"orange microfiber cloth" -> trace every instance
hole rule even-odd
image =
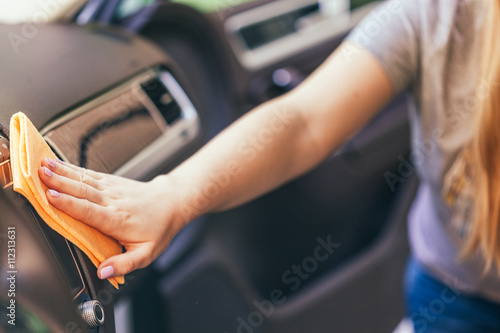
[[[122,247],[116,240],[85,224],[73,218],[52,206],[46,198],[47,187],[39,179],[38,172],[42,159],[46,157],[56,160],[56,156],[31,122],[23,113],[20,112],[12,116],[10,124],[10,146],[11,162],[14,190],[28,199],[40,216],[49,226],[78,247],[87,255],[96,267],[107,258],[122,253]],[[107,279],[115,288],[124,283],[124,276]]]

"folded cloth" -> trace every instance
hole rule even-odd
[[[122,253],[122,247],[116,240],[58,210],[49,203],[46,197],[47,188],[41,181],[37,173],[43,158],[47,157],[55,160],[56,156],[31,122],[23,113],[20,112],[12,116],[10,124],[10,144],[11,162],[14,190],[26,197],[43,220],[53,229],[78,247],[89,257],[93,264],[97,267],[107,258]],[[124,276],[107,279],[118,290],[118,284],[124,284]]]

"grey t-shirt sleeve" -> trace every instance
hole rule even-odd
[[[419,36],[420,26],[419,28],[420,21],[421,1],[415,0],[390,0],[383,3],[374,10],[350,33],[345,40],[355,47],[360,47],[365,49],[375,56],[387,73],[391,81],[396,93],[406,89],[416,78],[418,71],[420,44]]]

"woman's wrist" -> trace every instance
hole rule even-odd
[[[175,174],[176,173],[169,173],[169,174],[158,176],[151,181],[154,185],[158,194],[158,203],[162,206],[161,211],[162,220],[168,222],[176,234],[178,232],[184,227],[193,220],[206,213],[206,211],[200,210],[193,197],[193,191],[188,184],[181,182]]]

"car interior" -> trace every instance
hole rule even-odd
[[[215,1],[93,0],[76,2],[72,12],[52,22],[0,24],[0,181],[0,263],[1,267],[0,308],[9,310],[9,276],[15,275],[16,326],[2,319],[0,329],[9,332],[96,332],[103,333],[164,332],[169,333],[262,332],[271,333],[392,332],[404,316],[403,275],[409,252],[405,219],[419,183],[413,174],[393,184],[386,175],[397,174],[402,160],[408,156],[410,148],[409,129],[405,94],[401,94],[346,144],[311,172],[241,207],[201,217],[185,227],[166,250],[150,266],[127,275],[125,284],[117,290],[107,281],[98,279],[96,268],[81,250],[47,226],[27,200],[12,190],[9,156],[9,120],[19,110],[27,115],[59,158],[83,167],[145,181],[172,170],[230,124],[257,105],[292,90],[328,57],[350,31],[380,3],[372,0],[219,0]],[[10,231],[15,229],[16,269],[8,268]]]

